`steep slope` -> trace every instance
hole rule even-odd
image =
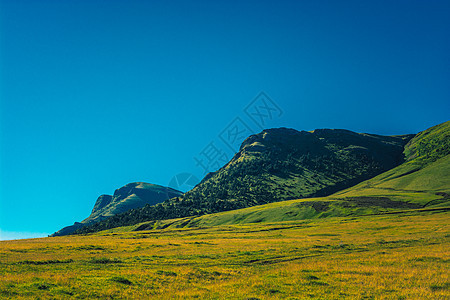
[[[154,221],[132,226],[123,230],[144,230],[160,228],[207,226],[214,226],[228,224],[233,224],[286,221],[337,216],[362,215],[384,213],[397,213],[401,211],[420,210],[450,210],[450,121],[433,127],[417,134],[405,147],[404,151],[407,161],[399,166],[350,188],[336,193],[328,197],[301,199],[268,204],[237,210],[208,215],[170,220]]]
[[[396,136],[383,136],[357,133],[346,130],[321,129],[310,132],[284,128],[265,130],[246,139],[241,146],[240,150],[226,165],[216,172],[209,174],[193,189],[182,196],[171,199],[160,204],[121,214],[77,231],[77,233],[96,231],[114,227],[134,224],[148,220],[166,219],[199,215],[231,210],[284,200],[317,196],[324,196],[353,185],[379,174],[398,165],[403,162],[403,147],[414,135]]]
[[[170,198],[179,196],[183,193],[181,192],[170,188],[148,183],[138,182],[130,183],[116,190],[112,196],[108,195],[101,195],[97,200],[89,217],[82,221],[66,227],[51,235],[53,236],[57,236],[70,234],[76,230],[88,225],[101,221],[115,215],[120,214],[129,210],[143,207],[146,205],[154,205]]]
[[[406,158],[406,162],[399,166],[382,174],[342,192],[335,194],[340,196],[365,195],[386,195],[402,197],[410,197],[414,201],[427,206],[436,205],[436,201],[430,202],[436,195],[444,197],[443,202],[450,197],[450,121],[449,121],[430,128],[418,134],[412,139],[408,143],[405,147],[404,153]]]

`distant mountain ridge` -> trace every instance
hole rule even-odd
[[[139,223],[144,221],[185,217],[232,210],[285,200],[317,196],[325,196],[354,185],[395,167],[404,162],[403,148],[414,135],[386,136],[353,132],[348,130],[330,129],[320,129],[309,132],[285,128],[268,129],[247,138],[242,144],[239,151],[224,167],[213,173],[208,174],[196,187],[182,195],[165,201],[159,204],[129,211],[85,227],[75,233],[83,233]]]
[[[99,196],[89,217],[70,226],[65,227],[50,236],[57,236],[70,234],[75,231],[86,226],[106,219],[112,216],[134,209],[143,207],[146,205],[154,205],[170,198],[179,196],[183,193],[168,187],[164,187],[159,185],[141,182],[133,182],[115,190],[114,195],[103,195]]]

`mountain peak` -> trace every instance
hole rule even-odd
[[[115,190],[113,196],[104,194],[98,197],[90,215],[81,222],[77,222],[73,225],[66,227],[55,233],[51,236],[65,235],[69,234],[76,230],[88,225],[98,222],[131,209],[141,208],[147,205],[154,205],[174,197],[182,195],[182,192],[176,190],[168,187],[142,182],[133,182]]]

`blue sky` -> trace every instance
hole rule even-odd
[[[320,128],[343,128],[361,132],[384,134],[414,133],[448,120],[450,108],[450,41],[450,1],[148,1],[50,1],[0,0],[0,224],[1,238],[30,237],[45,235],[88,216],[99,194],[111,194],[126,183],[140,181],[166,185],[179,173],[190,173],[201,179],[204,171],[194,161],[211,142],[225,154],[232,155],[219,136],[237,117],[253,132],[261,131],[244,110],[262,90],[283,111],[265,120],[264,127],[289,127],[301,130]]]

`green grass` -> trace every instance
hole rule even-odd
[[[425,166],[421,166],[415,163],[415,161],[408,162],[382,174],[346,190],[337,193],[337,195],[354,194],[362,195],[361,193],[367,194],[366,190],[379,190],[386,194],[399,192],[404,193],[413,192],[433,194],[440,192],[450,193],[450,154]]]
[[[448,155],[450,147],[450,122],[446,122],[421,133],[411,140],[405,148],[405,154],[408,161],[397,167],[382,174],[348,189],[337,193],[333,196],[343,197],[356,196],[387,196],[391,198],[411,203],[416,203],[428,207],[440,207],[449,206],[450,182],[450,155]],[[433,145],[432,149],[428,145]]]
[[[448,273],[450,241],[449,212],[434,212],[414,211],[397,215],[378,215],[359,217],[345,217],[271,223],[260,223],[194,228],[171,228],[133,232],[102,232],[85,236],[71,236],[0,242],[0,299],[225,299],[445,299],[450,297]]]
[[[404,151],[407,161],[411,161],[414,160],[421,163],[426,164],[434,161],[449,154],[450,154],[450,121],[442,123],[421,132],[411,139],[405,147],[405,151]]]

